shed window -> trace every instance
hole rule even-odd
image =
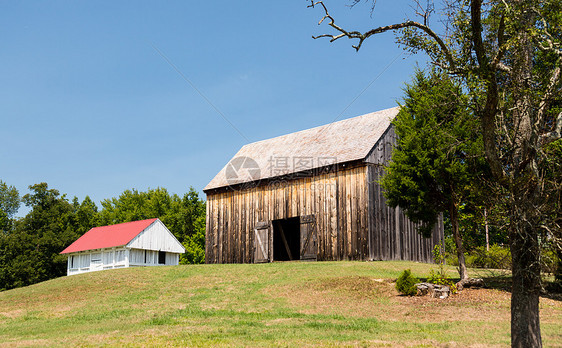
[[[121,262],[125,260],[125,251],[123,250],[118,250],[120,251],[116,251],[115,260],[116,264],[118,262]]]
[[[103,255],[103,262],[105,265],[112,264],[113,262],[113,252],[111,251],[109,252],[104,252]]]
[[[162,251],[159,251],[158,254],[158,264],[165,264],[166,262],[166,252]]]
[[[83,254],[79,256],[79,265],[77,265],[81,268],[85,268],[89,267],[90,263],[90,255],[88,254]]]
[[[75,256],[73,255],[71,256],[70,257],[70,268],[72,269],[76,267],[74,265],[75,261]]]
[[[91,256],[91,264],[101,264],[102,260],[102,254],[100,253],[92,253]]]

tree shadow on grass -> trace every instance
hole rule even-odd
[[[509,292],[511,293],[512,287],[512,278],[510,270],[486,269],[478,269],[476,270],[472,270],[472,276],[484,279],[484,288],[493,289]],[[541,293],[541,297],[547,298],[558,301],[562,301],[562,286],[554,282],[553,277],[547,276],[543,278]]]

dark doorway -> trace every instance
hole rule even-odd
[[[165,264],[166,262],[166,252],[162,251],[159,251],[158,254],[158,263],[161,264]]]
[[[300,260],[300,222],[299,217],[285,219],[273,220],[273,261],[281,261]]]

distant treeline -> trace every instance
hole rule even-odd
[[[29,186],[31,192],[21,197],[15,187],[9,186],[0,180],[0,291],[31,284],[66,275],[66,256],[58,254],[65,248],[90,229],[94,227],[152,218],[159,218],[185,247],[187,252],[180,257],[180,264],[204,263],[205,231],[205,203],[193,187],[181,197],[176,194],[171,194],[164,188],[150,189],[144,193],[133,189],[124,191],[119,197],[106,199],[101,202],[101,210],[87,195],[81,203],[75,196],[71,201],[57,190],[49,188],[46,182]],[[23,218],[14,218],[21,203],[30,208],[29,213]]]

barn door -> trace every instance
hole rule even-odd
[[[254,263],[261,263],[270,261],[270,232],[271,230],[269,222],[258,222],[254,230]]]
[[[300,216],[300,260],[317,260],[317,241],[316,224],[315,219],[313,215]]]

